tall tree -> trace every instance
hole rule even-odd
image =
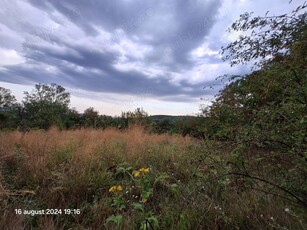
[[[4,109],[2,110],[8,109],[6,110],[11,109],[16,106],[17,102],[15,96],[11,94],[11,91],[2,87],[0,87],[0,109]]]
[[[19,122],[18,119],[17,109],[19,106],[14,95],[12,95],[10,90],[2,87],[0,87],[0,129],[6,128],[11,129],[12,129],[16,128]]]
[[[34,89],[31,93],[27,92],[24,93],[25,95],[23,103],[24,103],[25,111],[27,120],[29,126],[33,127],[37,127],[46,129],[53,125],[63,126],[64,117],[67,111],[70,101],[70,94],[64,90],[66,89],[59,85],[52,83],[51,85],[43,84],[36,84]]]
[[[86,109],[83,114],[84,124],[87,127],[97,128],[97,124],[99,116],[99,112],[94,109],[93,107],[90,107]]]

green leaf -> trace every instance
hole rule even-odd
[[[123,220],[123,216],[121,215],[113,215],[109,217],[108,217],[106,221],[108,224],[108,222],[112,222],[116,224],[118,227],[122,224]]]
[[[144,212],[144,205],[139,203],[132,203],[132,205],[133,209],[137,211],[141,211]]]
[[[148,218],[147,217],[147,221],[154,225],[154,227],[157,227],[158,229],[159,225],[159,222],[157,218],[153,216],[152,216]]]

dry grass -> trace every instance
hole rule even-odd
[[[110,129],[104,131],[88,129],[73,131],[60,131],[54,128],[48,131],[32,131],[24,136],[18,132],[12,132],[0,133],[0,209],[4,210],[0,220],[0,229],[15,229],[32,228],[47,229],[88,228],[93,229],[116,228],[116,225],[106,224],[106,219],[116,212],[110,204],[112,198],[107,190],[115,183],[120,183],[128,189],[129,184],[125,178],[114,177],[117,168],[131,166],[134,170],[143,167],[150,167],[151,171],[150,176],[154,193],[146,205],[146,213],[156,216],[162,229],[209,229],[264,228],[271,229],[278,228],[303,229],[306,221],[299,212],[284,213],[284,209],[289,204],[270,196],[265,196],[254,191],[240,190],[240,184],[235,180],[228,183],[215,178],[219,170],[223,171],[225,166],[223,157],[227,157],[224,151],[220,153],[211,145],[205,144],[188,137],[148,134],[140,127],[134,127],[125,131]],[[81,215],[46,215],[36,216],[16,215],[14,210],[19,208],[23,210],[30,209],[35,210],[51,208],[76,208],[81,209]],[[127,207],[121,214],[125,219],[120,228],[125,229],[129,228],[138,229],[141,218],[133,209]],[[207,159],[203,156],[211,152],[212,157]],[[217,167],[216,159],[223,163]]]

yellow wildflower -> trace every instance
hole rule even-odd
[[[149,172],[149,168],[142,168],[138,170],[141,172],[148,173]]]
[[[115,186],[113,186],[109,188],[109,192],[113,192],[116,191],[117,187]]]
[[[133,171],[134,178],[135,177],[139,177],[140,176],[140,172],[138,171]]]
[[[117,191],[122,191],[123,189],[121,185],[117,186]]]

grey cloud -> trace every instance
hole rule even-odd
[[[155,61],[162,65],[169,65],[170,63],[159,62],[161,55],[164,55],[166,49],[170,48],[172,52],[174,66],[189,67],[192,63],[189,62],[188,53],[202,42],[204,38],[210,31],[215,21],[215,15],[222,1],[207,1],[207,3],[202,3],[202,1],[192,0],[188,1],[184,0],[153,1],[155,0],[144,1],[136,0],[138,1],[110,0],[105,1],[89,0],[68,1],[54,0],[49,0],[48,4],[40,5],[40,7],[45,7],[45,10],[50,11],[54,9],[60,12],[81,28],[90,36],[95,36],[97,33],[93,26],[98,26],[112,33],[117,29],[121,29],[129,36],[138,35],[143,42],[155,46],[155,52],[153,52],[148,61]],[[29,1],[35,6],[39,2],[36,0]],[[148,35],[153,39],[147,40]]]
[[[143,75],[135,71],[125,72],[121,72],[111,69],[108,71],[108,75],[88,72],[80,72],[68,66],[62,65],[60,73],[54,74],[50,77],[47,71],[41,70],[30,69],[23,66],[16,66],[9,68],[7,72],[3,72],[0,76],[0,81],[8,81],[6,80],[12,76],[15,77],[9,80],[17,83],[21,76],[29,82],[24,81],[20,83],[39,82],[44,82],[49,83],[56,82],[60,84],[63,83],[67,86],[80,88],[86,90],[99,92],[122,93],[134,95],[141,93],[149,97],[162,98],[172,95],[183,95],[185,96],[184,100],[188,100],[193,96],[197,97],[201,91],[201,87],[192,93],[188,93],[170,83],[167,79],[161,78],[150,79]]]
[[[65,20],[54,16],[54,12],[58,12],[83,31],[89,40],[98,36],[100,29],[111,34],[113,43],[119,43],[123,38],[117,33],[120,28],[127,38],[136,43],[147,45],[153,49],[140,60],[143,66],[159,65],[162,69],[181,74],[195,67],[195,61],[190,59],[190,52],[204,42],[204,38],[208,35],[215,22],[215,16],[222,1],[172,0],[156,1],[152,0],[144,1],[105,0],[107,1],[89,0],[63,1],[55,0],[39,1],[35,0],[29,0],[32,6],[44,11],[49,15],[49,19],[63,25],[66,30]],[[6,66],[4,71],[0,71],[0,80],[9,82],[20,83],[44,82],[48,83],[55,82],[62,85],[90,91],[119,93],[135,95],[142,91],[149,97],[154,97],[163,100],[188,101],[206,95],[212,95],[216,93],[216,89],[203,89],[203,85],[215,83],[206,81],[195,84],[189,83],[188,79],[175,84],[169,75],[160,73],[152,78],[137,70],[120,71],[113,66],[120,59],[120,53],[115,50],[103,51],[90,48],[90,44],[78,44],[68,40],[50,29],[30,22],[12,19],[6,20],[2,14],[0,22],[8,26],[22,37],[31,35],[29,39],[23,42],[23,55],[26,59],[26,63],[13,66]],[[132,55],[126,54],[127,62],[133,62],[138,61]],[[207,57],[209,63],[220,63],[215,57]],[[47,71],[45,66],[51,66],[58,68],[56,72]],[[59,49],[53,49],[55,45]],[[78,67],[82,67],[81,71]]]

